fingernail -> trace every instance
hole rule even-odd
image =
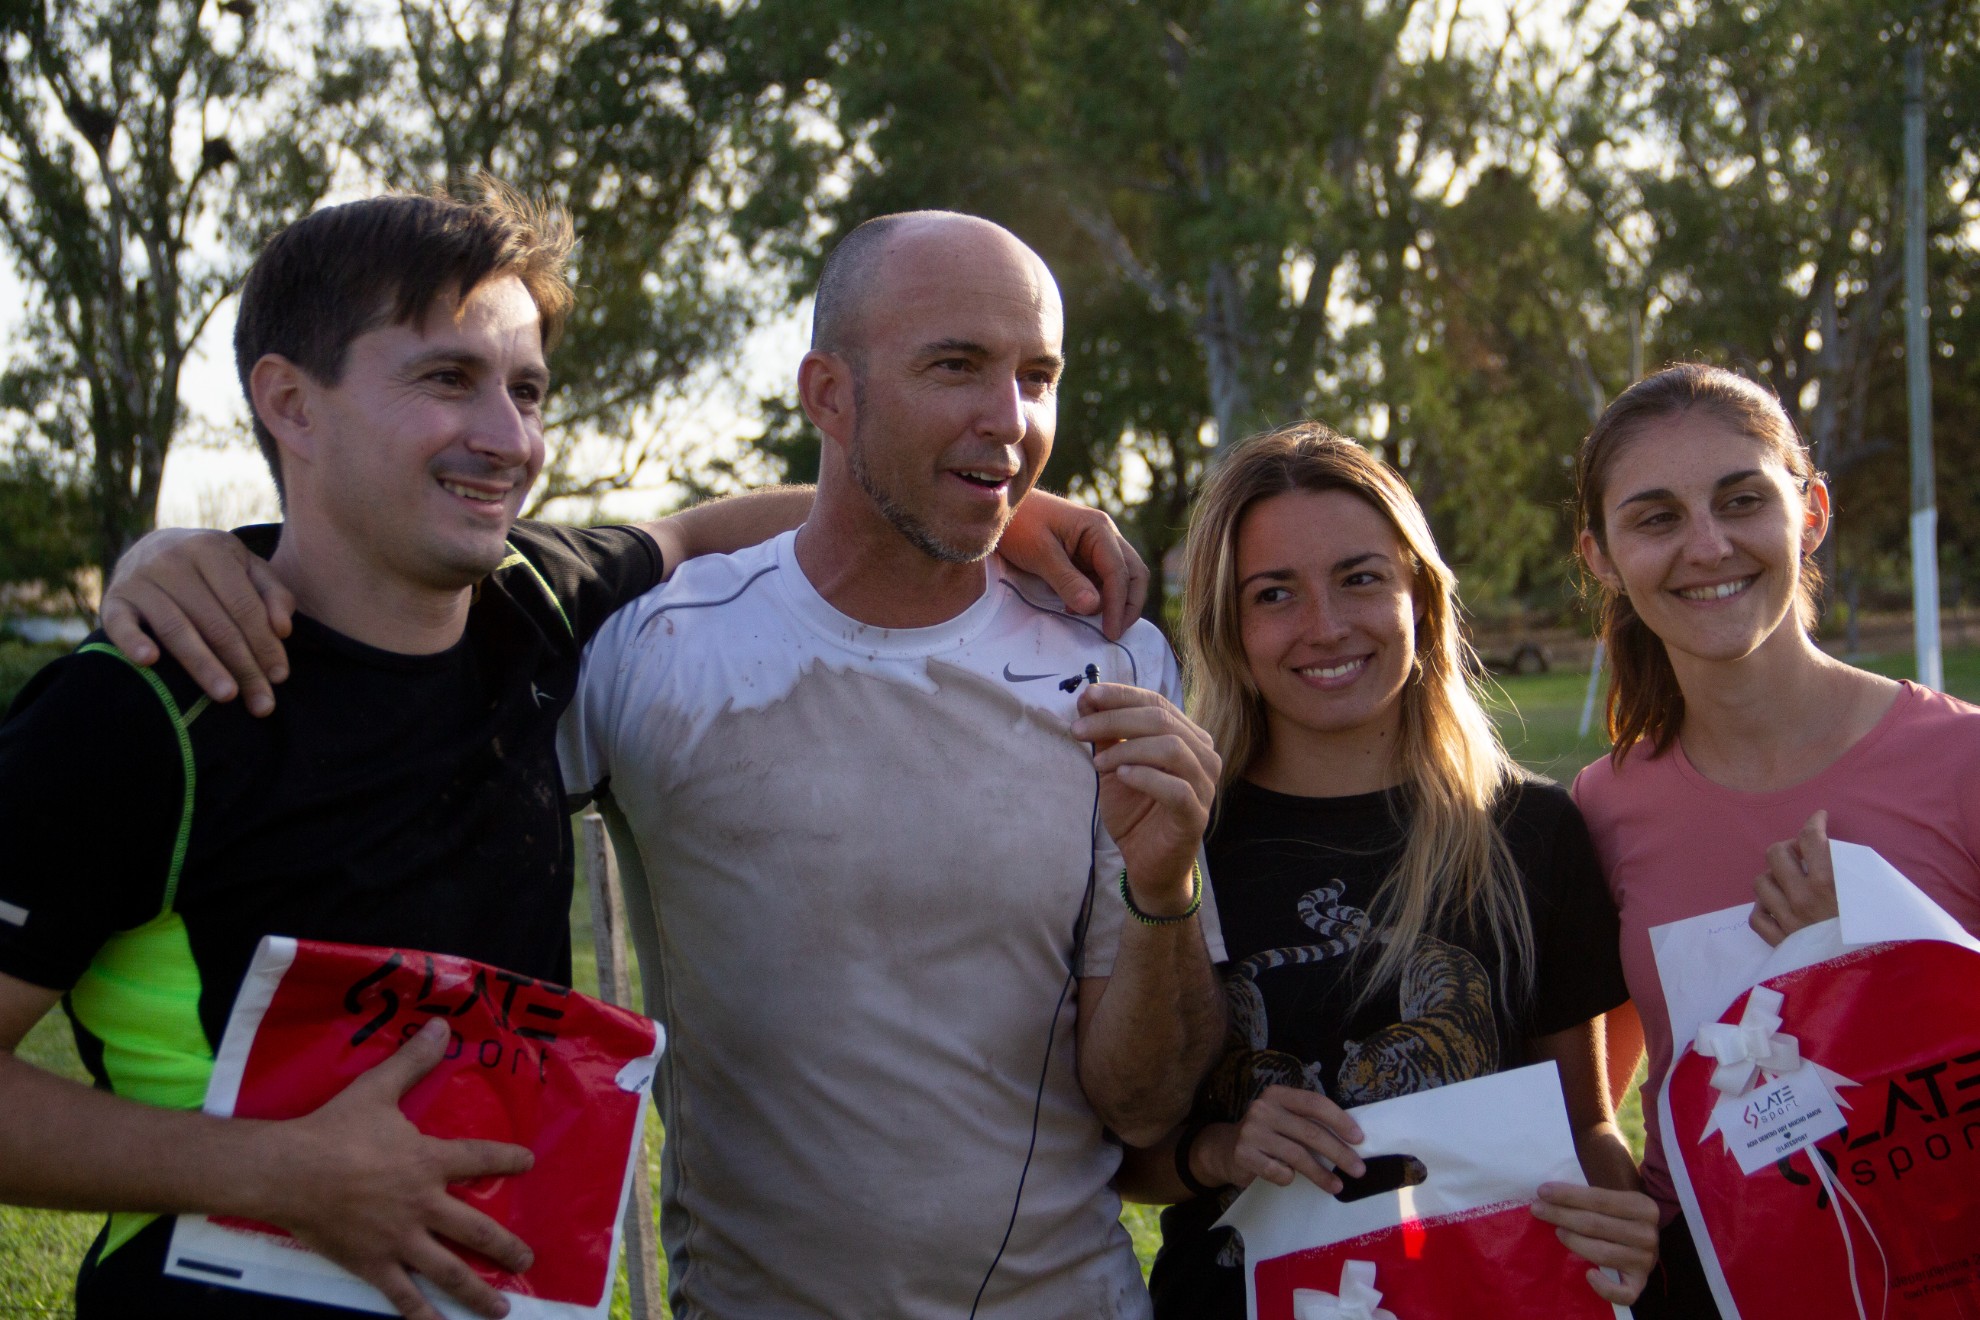
[[[1358,1178],[1365,1176],[1367,1172],[1367,1166],[1361,1160],[1357,1159],[1347,1166],[1351,1176]]]
[[[272,682],[280,683],[285,681],[289,676],[289,672],[285,666],[278,666],[270,670],[270,678]]]
[[[439,1018],[432,1018],[422,1025],[418,1033],[418,1038],[437,1041],[445,1039],[449,1029],[444,1019]]]
[[[252,715],[259,717],[264,717],[271,713],[274,705],[272,699],[266,696],[258,695],[249,700],[248,706]]]

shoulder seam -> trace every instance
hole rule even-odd
[[[162,703],[176,735],[181,756],[183,795],[180,818],[165,883],[160,916],[172,911],[181,874],[188,849],[195,799],[195,765],[189,730],[190,724],[210,704],[204,695],[188,711],[182,712],[162,679],[150,668],[138,665],[117,647],[108,643],[94,642],[78,648],[77,654],[95,652],[110,655],[123,662],[145,681]]]
[[[757,569],[726,596],[712,599],[686,601],[656,605],[649,616],[641,620],[635,635],[635,640],[663,616],[671,612],[718,607],[732,603],[743,595],[762,578],[778,569],[779,565],[774,561]]]
[[[576,639],[576,632],[561,599],[536,565],[511,541],[504,541],[509,554],[496,566],[496,573],[518,565],[525,568],[549,600],[570,637]]]

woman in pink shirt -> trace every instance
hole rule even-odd
[[[1654,1098],[1673,1057],[1673,1041],[1648,934],[1655,925],[1752,901],[1754,930],[1771,942],[1836,911],[1828,871],[1828,836],[1872,846],[1971,931],[1980,924],[1980,709],[1910,683],[1894,682],[1830,658],[1811,638],[1820,583],[1811,558],[1830,526],[1829,493],[1787,416],[1770,392],[1726,370],[1686,363],[1639,381],[1610,405],[1582,445],[1577,472],[1581,554],[1601,588],[1601,626],[1613,669],[1607,715],[1614,753],[1583,770],[1574,787],[1620,912],[1624,971],[1650,1056],[1644,1110],[1649,1127],[1643,1183],[1664,1211],[1663,1271],[1636,1306],[1638,1317],[1716,1315],[1677,1205],[1656,1122]]]

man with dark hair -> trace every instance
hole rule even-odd
[[[484,177],[471,201],[413,194],[381,196],[355,206],[334,206],[315,212],[278,232],[253,264],[241,292],[234,342],[237,372],[249,401],[253,432],[279,491],[284,480],[275,436],[253,407],[251,380],[256,364],[269,354],[277,354],[325,385],[339,384],[350,344],[363,332],[388,324],[419,324],[443,293],[476,288],[496,273],[517,279],[537,310],[544,353],[555,346],[575,301],[563,271],[575,241],[567,215],[535,205],[497,181]]]
[[[285,523],[243,535],[270,556],[264,564],[227,533],[157,534],[130,554],[116,627],[37,676],[0,729],[0,822],[15,850],[0,878],[0,1200],[114,1213],[78,1280],[78,1316],[212,1317],[323,1314],[325,1310],[163,1276],[174,1213],[228,1214],[276,1223],[373,1284],[406,1316],[438,1319],[414,1273],[485,1315],[507,1308],[455,1255],[455,1244],[522,1269],[528,1245],[446,1193],[449,1182],[523,1172],[522,1147],[424,1138],[398,1113],[397,1098],[440,1058],[446,1034],[424,1033],[311,1116],[285,1122],[218,1120],[197,1113],[238,985],[264,934],[452,953],[568,985],[572,847],[553,739],[588,637],[684,556],[749,544],[801,516],[806,492],[752,496],[640,526],[571,530],[515,519],[542,462],[546,345],[568,309],[565,222],[488,186],[472,201],[393,195],[320,211],[275,238],[245,284],[237,341],[241,380],[284,492]],[[12,1050],[59,997],[98,1087],[86,1089],[24,1064]],[[201,626],[237,661],[259,645],[289,676],[278,708],[263,689],[256,719],[191,634]],[[263,637],[220,637],[213,609],[245,593]],[[284,656],[245,574],[250,565],[281,623],[297,608]],[[133,621],[141,613],[189,660],[163,660]]]
[[[599,796],[624,868],[649,1009],[670,1031],[655,1091],[666,1126],[663,1224],[676,1315],[815,1320],[843,1317],[1140,1320],[1150,1305],[1110,1182],[1121,1155],[1105,1134],[1148,1145],[1180,1120],[1224,1033],[1212,958],[1222,949],[1195,865],[1218,768],[1208,735],[1181,715],[1178,668],[1159,632],[1140,621],[1114,642],[999,553],[1051,450],[1063,353],[1062,302],[1045,264],[1010,232],[973,216],[914,212],[861,225],[827,262],[798,383],[801,405],[824,439],[817,497],[802,528],[742,552],[698,560],[611,620],[591,643],[561,738],[567,785]]]

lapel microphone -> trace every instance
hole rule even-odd
[[[1099,672],[1096,664],[1090,663],[1085,666],[1082,674],[1077,674],[1059,683],[1059,688],[1069,694],[1075,692],[1082,682],[1090,684],[1097,684],[1100,680]]]

